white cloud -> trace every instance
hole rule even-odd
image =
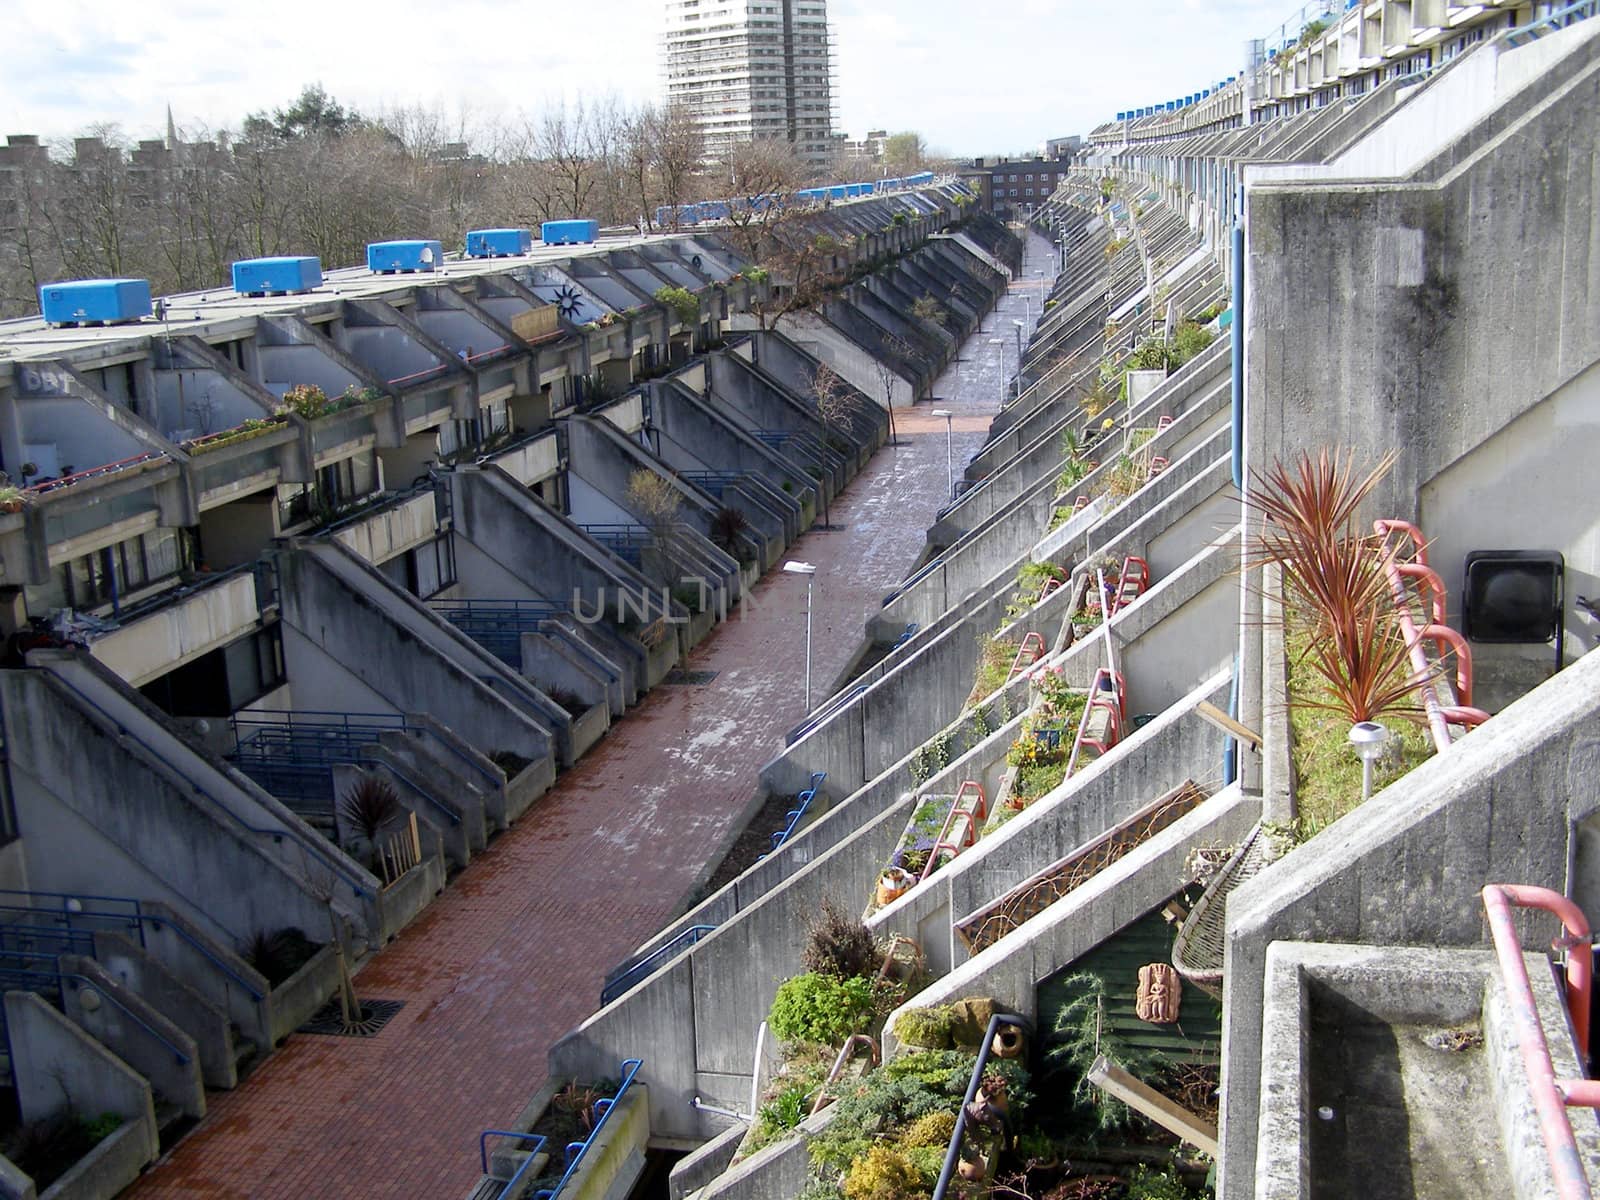
[[[0,120],[5,130],[62,137],[99,122],[115,122],[130,136],[159,135],[169,102],[181,125],[235,126],[246,113],[288,104],[306,83],[320,81],[338,101],[363,109],[420,103],[489,120],[560,97],[615,95],[633,103],[656,98],[659,88],[657,45],[661,0],[613,0],[597,5],[461,0],[446,6],[420,0],[284,0],[251,7],[180,0],[125,0],[113,9],[102,0],[7,0],[8,69],[0,77]],[[1004,5],[973,5],[966,0],[833,0],[829,9],[839,51],[841,128],[858,137],[869,128],[917,129],[935,146],[966,154],[1022,150],[1050,136],[1085,131],[1119,110],[1200,89],[1236,71],[1245,39],[1266,34],[1289,15],[1283,6],[1251,0],[1128,0],[1114,7],[1082,0],[1016,0]]]

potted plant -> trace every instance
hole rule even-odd
[[[891,866],[885,870],[878,880],[876,891],[876,901],[879,906],[887,905],[909,890],[916,882],[916,878],[907,868]]]
[[[25,504],[25,494],[19,486],[9,485],[0,486],[0,513],[16,513],[21,512]]]

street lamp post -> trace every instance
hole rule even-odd
[[[1023,326],[1021,322],[1013,320],[1017,354],[1015,382],[1015,398],[1020,400],[1021,390],[1022,336]]]
[[[955,498],[954,487],[952,435],[952,429],[953,411],[935,408],[930,414],[937,418],[942,418],[946,421],[947,445],[948,500],[952,502]]]
[[[816,568],[814,564],[791,560],[785,562],[782,569],[786,573],[804,575],[806,579],[806,635],[804,701],[805,711],[808,715],[811,709],[810,701],[812,677],[812,583]]]
[[[1005,343],[1003,338],[990,338],[988,344],[1000,347],[999,355],[1001,371],[1001,406],[1004,407],[1004,356]]]

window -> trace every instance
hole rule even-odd
[[[218,648],[146,684],[140,691],[144,696],[170,715],[181,717],[216,717],[230,715],[282,685],[286,678],[280,626],[277,621]]]
[[[1025,175],[1025,182],[1032,183],[1034,180],[1034,176],[1031,172]]]
[[[187,529],[161,528],[63,562],[54,567],[48,583],[27,586],[24,597],[30,614],[37,616],[65,607],[92,611],[125,600],[128,596],[181,573],[193,564],[193,533]]]
[[[456,582],[456,546],[449,533],[441,533],[431,542],[424,542],[405,556],[406,570],[405,586],[409,593],[422,600],[438,594]]]
[[[1035,193],[1035,189],[1031,187],[1025,188],[1025,196],[1032,197]]]

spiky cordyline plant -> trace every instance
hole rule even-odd
[[[1361,504],[1392,467],[1396,455],[1388,453],[1371,472],[1359,477],[1347,455],[1323,449],[1314,459],[1304,451],[1288,467],[1279,460],[1247,493],[1245,502],[1264,518],[1256,539],[1256,558],[1281,567],[1287,604],[1308,620],[1310,640],[1306,661],[1325,681],[1329,699],[1301,698],[1301,702],[1338,711],[1353,723],[1372,720],[1383,714],[1415,718],[1421,711],[1414,694],[1419,683],[1410,660],[1411,647],[1402,632],[1388,571],[1396,552],[1375,536],[1357,533],[1356,516]]]

